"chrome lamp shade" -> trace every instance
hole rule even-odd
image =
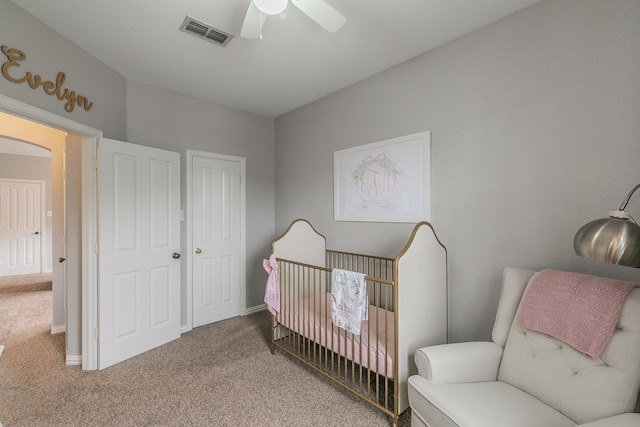
[[[598,219],[590,222],[579,229],[574,238],[574,248],[577,255],[583,256],[605,262],[633,267],[640,268],[640,227],[631,217],[628,212],[624,211],[629,200],[640,184],[638,184],[629,194],[618,211],[609,211],[609,218]]]

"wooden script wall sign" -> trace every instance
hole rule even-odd
[[[19,50],[14,48],[9,48],[3,45],[1,49],[8,59],[1,67],[1,72],[5,79],[15,83],[21,83],[26,82],[31,88],[35,90],[40,86],[46,94],[57,97],[61,101],[66,101],[64,108],[69,113],[73,111],[76,105],[82,107],[85,111],[89,111],[93,105],[87,98],[67,89],[63,89],[63,85],[66,79],[66,75],[63,71],[58,73],[55,81],[43,80],[41,76],[35,73],[35,75],[28,71],[21,77],[15,77],[10,74],[11,67],[19,68],[21,66],[20,61],[26,60],[26,54]],[[19,70],[11,70],[14,76]]]

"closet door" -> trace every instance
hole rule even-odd
[[[240,315],[243,284],[242,239],[241,233],[242,189],[241,183],[242,159],[203,156],[192,156],[192,195],[192,241],[193,245],[192,262],[192,281],[193,285],[192,312],[193,328]]]

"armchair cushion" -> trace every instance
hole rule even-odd
[[[571,427],[577,424],[559,412],[521,390],[503,382],[496,381],[456,384],[436,384],[419,376],[411,376],[409,380],[409,399],[411,403],[412,414],[429,421],[426,425],[436,427],[457,427],[462,426],[485,427]]]

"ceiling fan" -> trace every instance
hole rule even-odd
[[[266,19],[267,15],[279,15],[285,10],[290,0],[251,0],[243,24],[240,35],[244,38],[262,38],[262,28]],[[317,23],[328,31],[333,33],[340,29],[344,24],[346,20],[341,14],[323,0],[291,0],[291,3]]]

